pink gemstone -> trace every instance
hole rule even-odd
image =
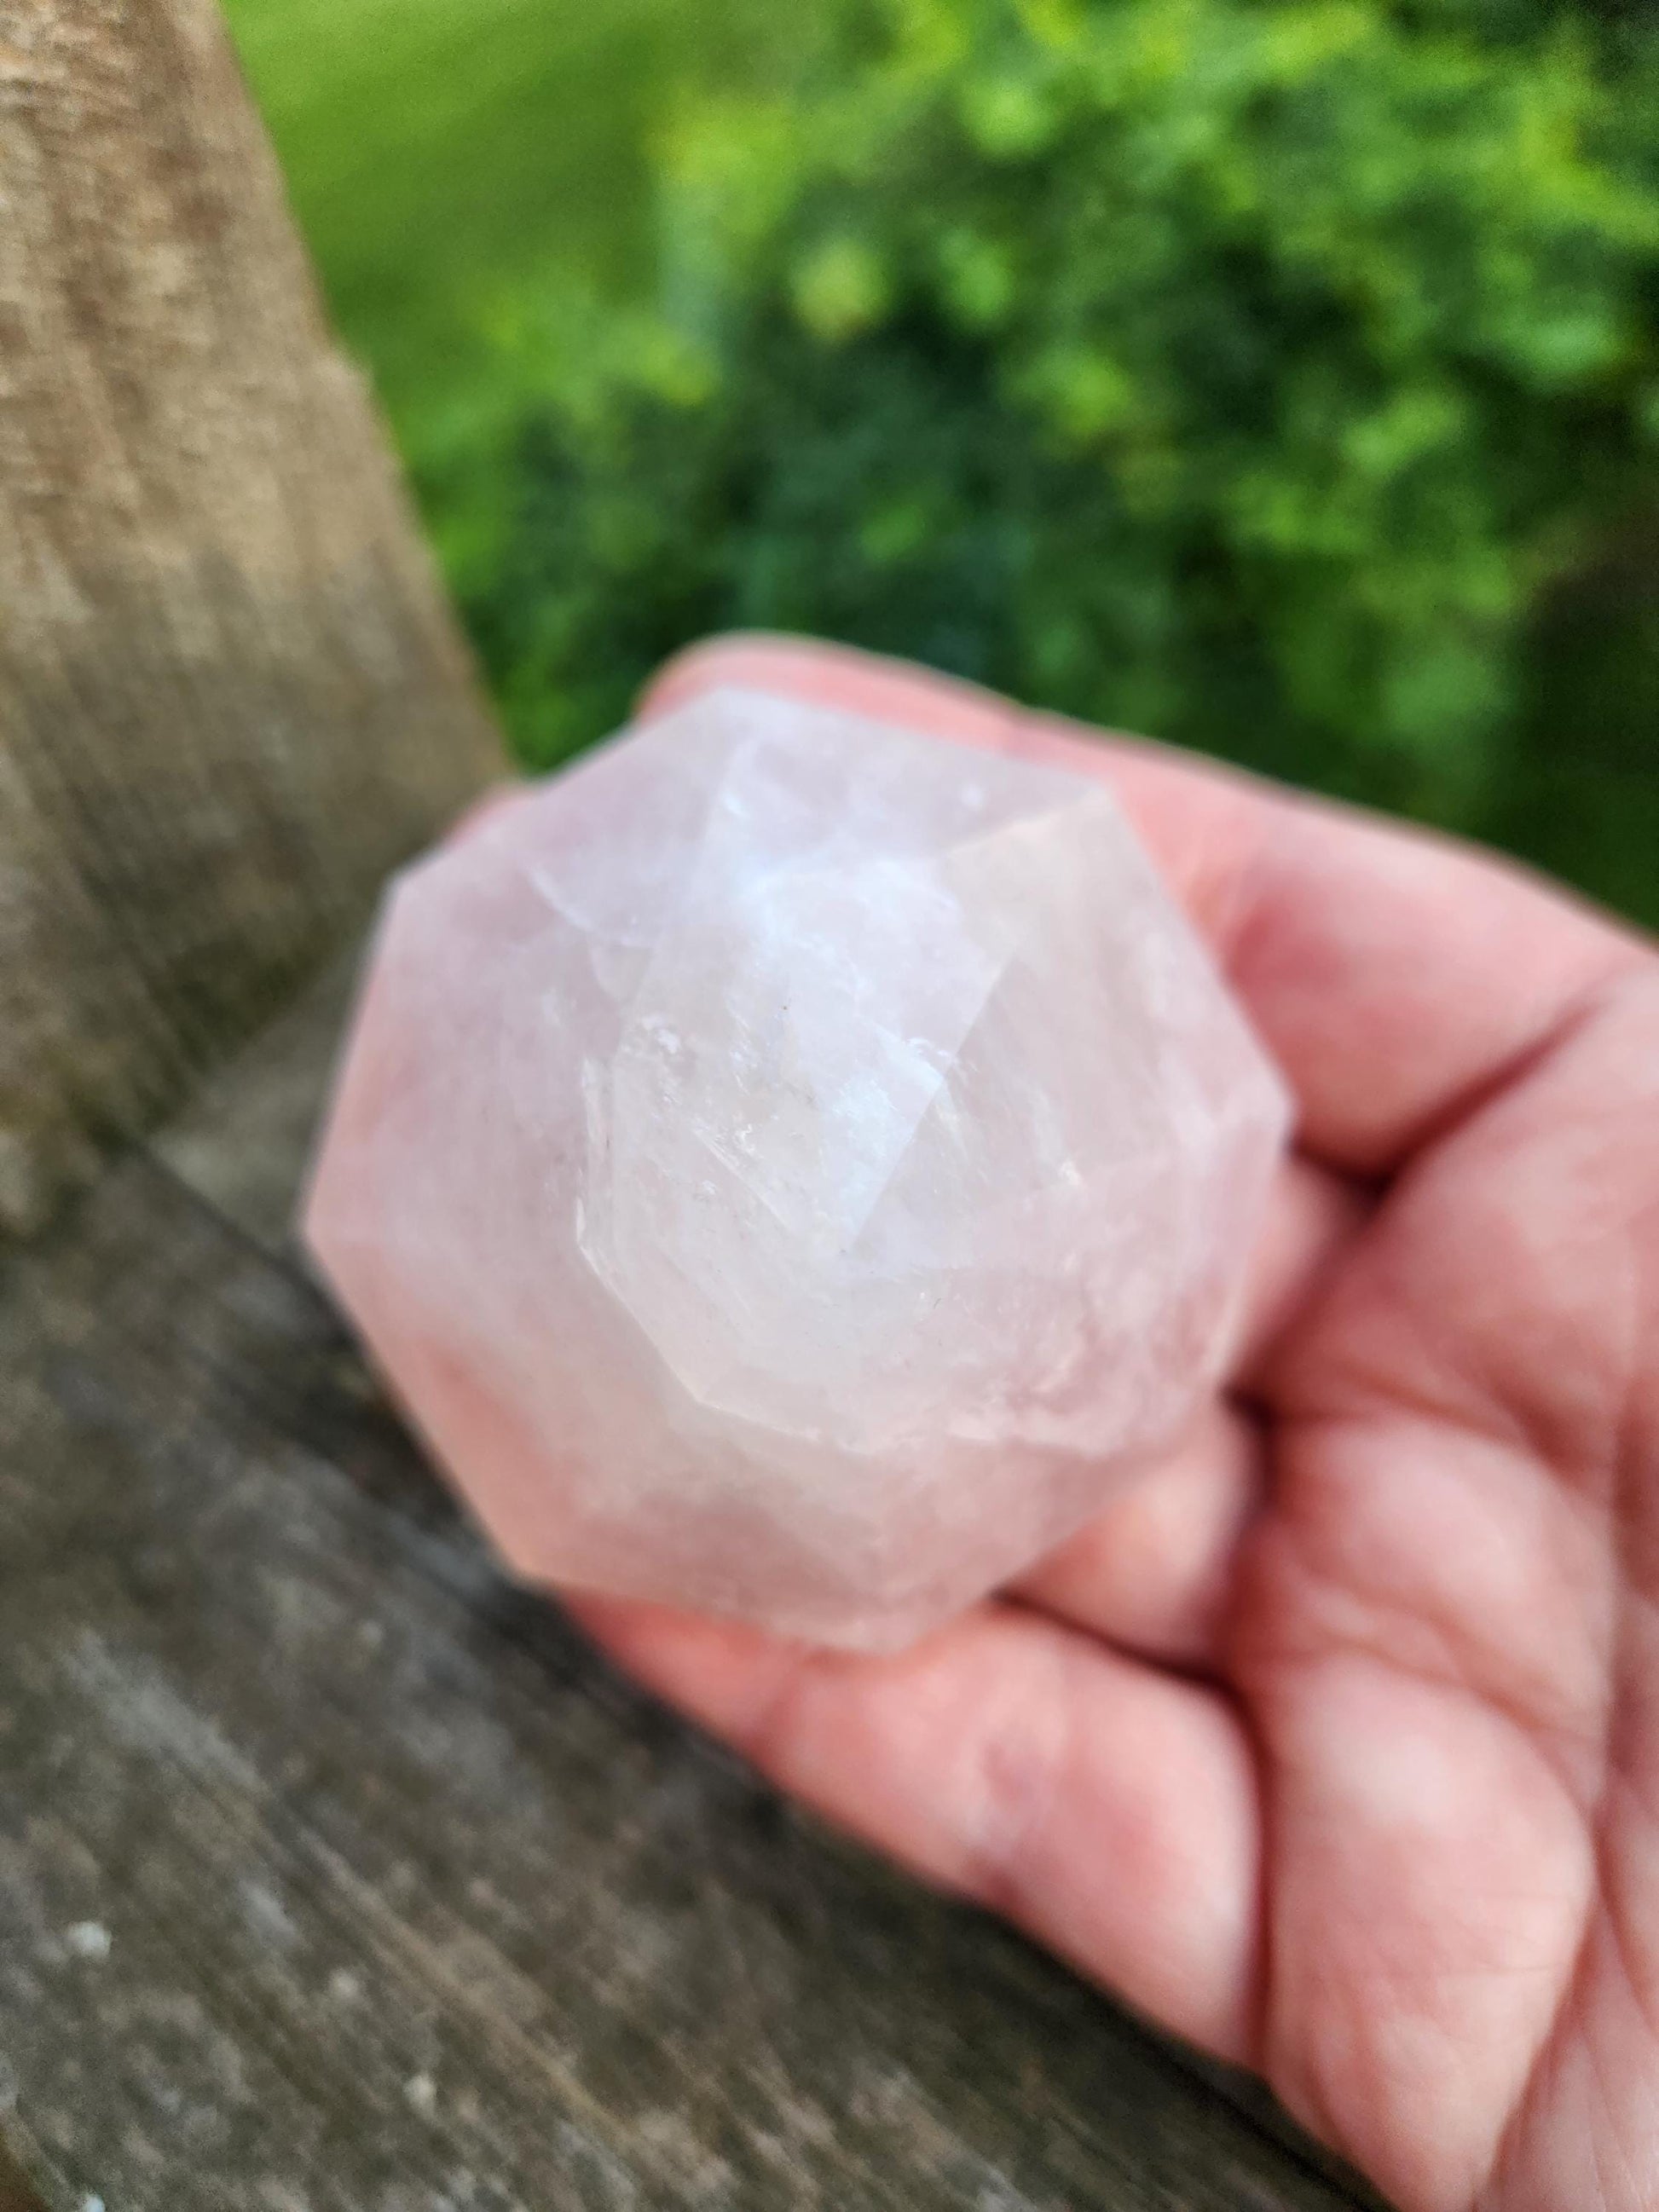
[[[310,1247],[387,1378],[513,1567],[525,1577],[738,1615],[810,1640],[877,1650],[904,1644],[1054,1547],[1188,1422],[1223,1359],[1250,1243],[1289,1119],[1284,1089],[1210,962],[1101,785],[759,694],[724,690],[625,738],[495,812],[473,835],[405,872],[391,892],[315,1172],[304,1225]]]

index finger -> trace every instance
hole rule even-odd
[[[1372,1176],[1391,1170],[1425,1138],[1547,1045],[1616,974],[1653,957],[1651,947],[1607,916],[1482,850],[1275,786],[1186,752],[1030,712],[961,681],[848,648],[781,637],[737,635],[714,640],[674,659],[649,687],[641,708],[646,719],[723,684],[768,690],[1107,780],[1213,951],[1298,1096],[1303,1148],[1344,1171]]]

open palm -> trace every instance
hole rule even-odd
[[[580,1615],[620,1660],[807,1801],[932,1878],[988,1902],[1172,2030],[1263,2073],[1293,2111],[1412,2212],[1650,2206],[1659,2202],[1659,957],[1630,934],[1492,860],[1135,744],[1094,741],[917,672],[822,648],[736,639],[675,663],[653,695],[658,707],[722,680],[842,702],[975,745],[1056,757],[1110,781],[1211,943],[1298,1096],[1301,1146],[1283,1175],[1232,1386],[1185,1447],[1019,1585],[897,1659],[811,1652],[731,1625],[588,1598]]]

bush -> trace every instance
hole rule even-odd
[[[1633,18],[1469,0],[873,0],[838,16],[778,87],[685,105],[661,139],[659,278],[649,307],[623,316],[565,288],[521,311],[509,340],[520,393],[498,479],[454,514],[447,541],[468,613],[526,754],[546,762],[615,724],[652,663],[691,635],[730,625],[801,629],[907,653],[1094,720],[1153,731],[1308,781],[1549,848],[1562,747],[1586,698],[1578,740],[1614,763],[1589,844],[1629,835],[1629,784],[1659,830],[1659,629],[1651,566],[1632,557],[1659,507],[1659,36]],[[1585,579],[1615,571],[1623,581],[1584,611]],[[1641,899],[1647,865],[1613,886]]]

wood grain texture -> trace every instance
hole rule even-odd
[[[270,1011],[363,908],[384,874],[501,764],[496,742],[397,482],[361,377],[335,348],[213,0],[0,0],[0,1235],[38,1228],[64,1185],[86,1176],[107,1144],[147,1125]]]
[[[45,2212],[40,2198],[26,2175],[8,2152],[3,2139],[0,2137],[0,2212]]]
[[[302,1268],[296,1218],[314,1134],[350,1013],[367,950],[366,939],[337,954],[269,1027],[206,1079],[185,1104],[149,1140],[157,1158],[219,1214],[264,1248]]]
[[[926,1893],[836,1841],[616,1678],[547,1604],[508,1587],[404,1438],[323,1303],[285,1252],[279,1183],[293,1179],[334,1018],[326,991],[252,1050],[155,1149],[128,1158],[35,1248],[13,1253],[0,1295],[0,2063],[14,2146],[53,2212],[100,2197],[112,2212],[366,2212],[704,2207],[724,2212],[1323,2212],[1366,2201],[1328,2162],[996,1924]]]

